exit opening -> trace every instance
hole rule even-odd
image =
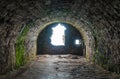
[[[52,28],[52,36],[50,37],[51,41],[51,44],[55,46],[65,46],[65,31],[66,29],[64,25],[60,24],[58,24],[58,25]]]
[[[84,43],[82,37],[80,33],[76,28],[71,25],[66,23],[61,23],[63,22],[59,23],[58,22],[51,24],[47,26],[44,30],[41,31],[37,39],[37,54],[69,54],[82,55],[80,56],[85,55],[84,53],[83,55],[84,51]]]

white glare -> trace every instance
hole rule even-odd
[[[56,27],[52,28],[53,33],[52,31],[51,42],[51,44],[56,46],[65,45],[65,41],[64,43],[65,39],[65,32],[66,28],[62,25],[60,24],[59,23]]]
[[[76,39],[75,42],[76,45],[80,45],[80,40],[78,39]]]

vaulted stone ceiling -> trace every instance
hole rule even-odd
[[[24,44],[25,50],[26,48],[25,58],[29,59],[33,56],[34,56],[36,51],[36,47],[35,46],[37,37],[41,30],[43,30],[48,24],[56,22],[63,22],[68,23],[74,26],[80,31],[83,36],[84,40],[85,40],[87,53],[89,53],[85,56],[92,61],[93,59],[95,63],[99,64],[105,68],[107,68],[112,71],[120,72],[120,23],[120,19],[119,21],[120,15],[120,1],[118,0],[0,0],[0,73],[5,73],[5,72],[15,68],[17,59],[16,54],[16,48],[17,39],[21,34],[22,33],[24,28],[28,26],[30,26],[30,30],[29,28],[27,35],[26,33],[26,39],[24,39]],[[30,57],[26,55],[28,55],[28,53],[30,53]],[[32,37],[35,36],[34,40]]]

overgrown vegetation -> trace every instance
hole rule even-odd
[[[25,47],[25,42],[26,36],[29,30],[31,25],[29,23],[27,26],[23,27],[16,41],[16,65],[15,63],[16,67],[17,68],[18,68],[26,63],[25,56],[25,50],[26,52]]]

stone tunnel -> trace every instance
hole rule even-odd
[[[58,56],[58,58],[67,58],[67,57],[56,52],[60,52],[60,53],[69,55],[68,58],[69,60],[69,56],[75,55],[79,60],[79,57],[84,57],[87,63],[92,63],[94,67],[95,66],[97,65],[107,72],[105,73],[110,75],[114,73],[114,77],[103,77],[103,75],[98,77],[93,77],[88,75],[87,77],[85,76],[81,78],[80,76],[76,77],[71,76],[70,78],[62,75],[60,78],[58,74],[56,77],[46,77],[32,78],[31,76],[31,79],[56,79],[56,78],[61,79],[120,79],[119,72],[120,74],[120,18],[120,1],[118,0],[0,0],[0,75],[0,79],[13,79],[13,73],[15,78],[16,79],[30,79],[30,78],[17,77],[17,75],[20,75],[26,71],[22,72],[23,70],[27,70],[31,63],[37,59],[38,59],[42,62],[47,61],[45,60],[42,61],[41,54],[45,55],[42,57],[50,58],[49,61],[52,62],[55,60],[51,57]],[[49,35],[52,34],[50,28],[51,30],[52,25],[57,24],[55,23],[60,23],[65,24],[66,28],[70,30],[65,33],[65,37],[70,36],[69,38],[65,38],[66,43],[65,41],[66,46],[62,46],[56,47],[51,45]],[[71,43],[77,34],[79,37],[82,41],[83,42],[82,47],[78,46],[79,47],[75,46]],[[84,72],[79,72],[75,74],[79,74]],[[80,60],[75,61],[73,56],[73,60],[76,62]],[[42,42],[46,40],[48,40],[47,42]],[[44,70],[40,71],[44,73]],[[88,72],[92,73],[92,70]],[[58,55],[53,55],[53,54],[57,54]],[[80,56],[80,52],[82,53]],[[63,64],[57,63],[61,65]],[[38,69],[42,69],[42,67]],[[46,67],[45,70],[47,72]],[[73,65],[74,63],[70,64]],[[101,72],[103,72],[102,69]],[[47,55],[50,54],[49,56]],[[49,72],[49,67],[48,70]],[[58,69],[60,68],[55,68]],[[63,74],[65,73],[60,73]]]

